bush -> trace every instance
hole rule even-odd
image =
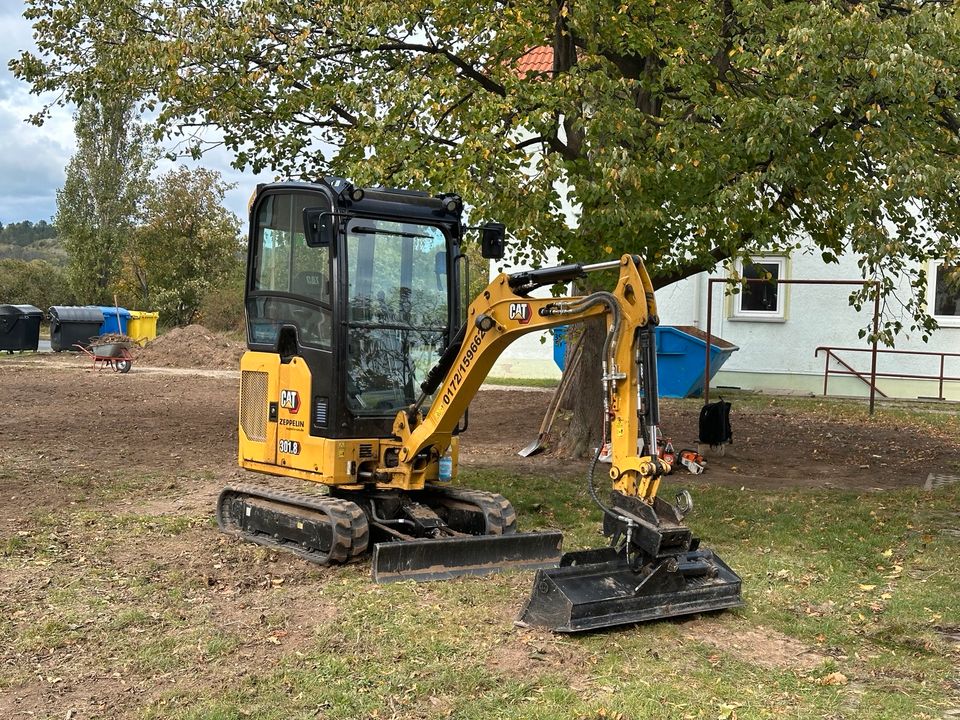
[[[68,305],[76,302],[64,271],[42,260],[28,261],[3,258],[0,262],[0,304],[31,304],[44,311],[52,305]]]
[[[242,263],[236,266],[222,283],[208,290],[201,304],[198,318],[198,322],[212,330],[227,332],[244,331],[244,309],[243,305],[245,273]]]

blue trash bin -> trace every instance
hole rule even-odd
[[[657,353],[658,377],[658,389],[661,397],[682,398],[698,396],[703,393],[705,382],[705,363],[706,333],[694,326],[658,326],[655,330]],[[711,380],[733,352],[739,349],[736,345],[712,335],[710,353],[710,374]]]
[[[658,390],[660,397],[682,398],[702,395],[704,388],[706,333],[693,326],[656,326],[655,331],[658,372]],[[714,335],[711,339],[710,369],[712,378],[729,357],[738,347]],[[553,358],[560,371],[564,370],[567,345],[567,325],[553,329]]]
[[[128,323],[131,316],[129,310],[112,306],[98,306],[103,316],[103,320],[98,333],[102,335],[110,333],[127,335],[128,327]]]
[[[567,326],[560,326],[552,330],[553,338],[553,358],[555,363],[562,372],[565,368],[565,360],[567,344],[566,340],[567,330]]]

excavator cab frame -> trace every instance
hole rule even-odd
[[[250,208],[246,297],[248,349],[277,355],[283,359],[300,358],[311,373],[308,434],[328,438],[362,438],[388,435],[396,412],[413,401],[416,369],[427,370],[436,359],[436,349],[447,347],[459,326],[462,314],[460,246],[462,202],[455,196],[432,197],[407,191],[363,190],[333,178],[327,183],[280,183],[259,186]]]

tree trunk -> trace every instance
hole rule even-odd
[[[575,333],[583,333],[581,360],[571,380],[571,390],[564,402],[563,409],[573,413],[570,422],[560,434],[557,445],[559,453],[565,457],[578,458],[592,456],[600,442],[603,424],[603,390],[601,376],[602,349],[606,336],[606,325],[600,318],[571,327],[567,339],[568,350],[574,346]]]

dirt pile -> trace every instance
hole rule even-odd
[[[245,344],[227,338],[200,325],[196,324],[170,330],[147,344],[136,356],[137,363],[146,366],[217,369],[234,370],[239,369],[239,360],[245,349]]]

